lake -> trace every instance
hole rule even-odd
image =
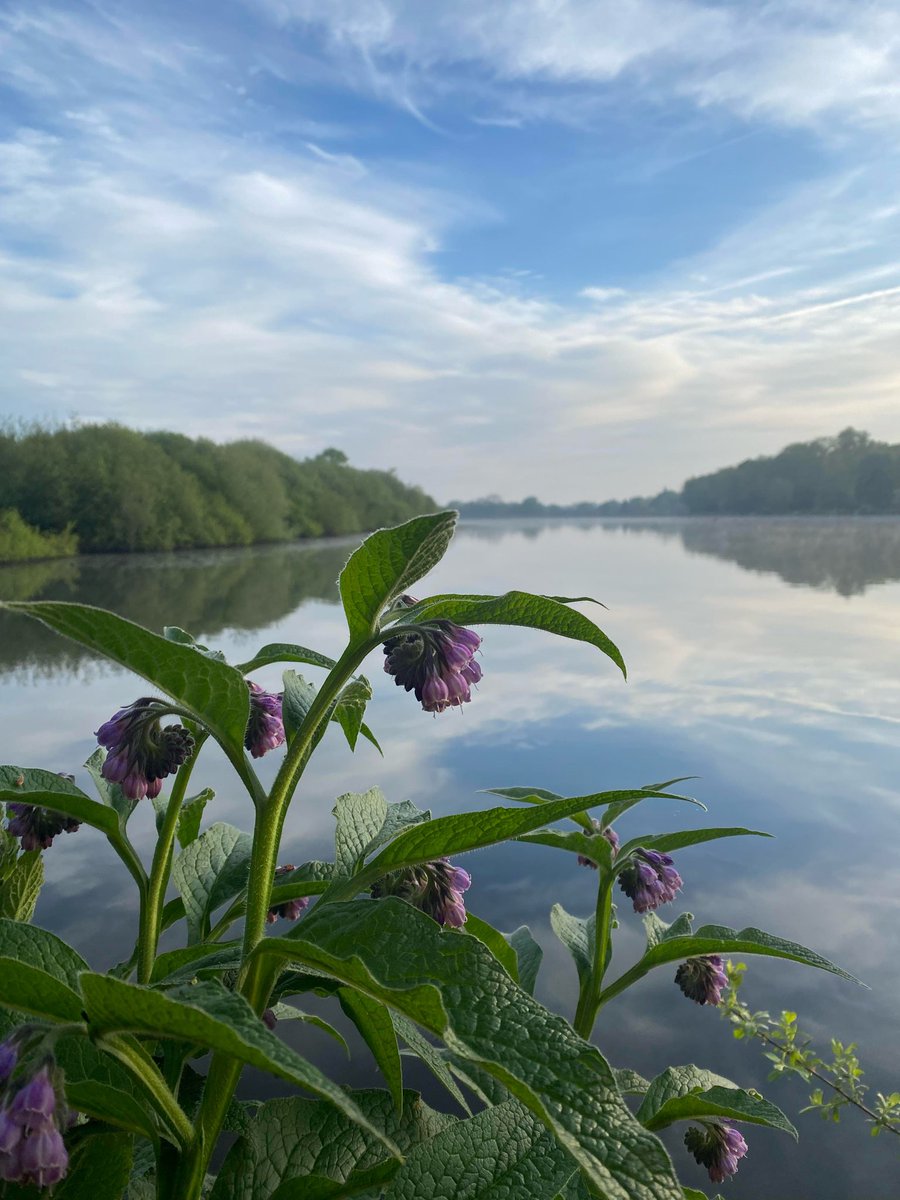
[[[595,596],[610,609],[584,608],[620,646],[630,670],[628,683],[597,650],[529,630],[482,628],[484,683],[466,709],[432,718],[382,672],[379,654],[364,667],[376,689],[368,720],[386,752],[384,760],[364,741],[352,756],[335,728],[322,743],[288,819],[281,861],[330,856],[331,808],[338,793],[379,785],[390,800],[409,799],[438,813],[489,805],[487,786],[528,785],[573,795],[687,775],[709,814],[676,802],[650,800],[619,823],[625,836],[710,824],[767,830],[776,837],[727,840],[682,851],[683,903],[664,907],[665,920],[687,908],[702,922],[757,926],[812,947],[864,980],[871,990],[792,964],[750,958],[744,999],[755,1009],[796,1011],[824,1054],[830,1036],[857,1043],[872,1093],[900,1088],[900,855],[897,850],[900,821],[900,521],[840,519],[474,522],[463,526],[446,558],[418,591],[500,592],[517,587],[552,594]],[[341,647],[344,626],[334,581],[355,539],[243,550],[82,559],[0,568],[0,597],[79,600],[108,607],[153,628],[177,623],[238,661],[268,641],[299,642],[334,655]],[[687,1002],[663,968],[603,1010],[595,1038],[611,1062],[652,1075],[671,1062],[697,1062],[780,1102],[801,1131],[799,1148],[783,1134],[748,1128],[750,1154],[725,1192],[729,1197],[780,1200],[896,1197],[899,1157],[891,1134],[874,1140],[853,1112],[832,1128],[814,1113],[796,1116],[807,1095],[799,1081],[768,1084],[760,1047],[736,1042],[716,1012]],[[142,694],[145,686],[22,618],[0,615],[0,759],[77,774],[96,744],[91,733],[118,707]],[[463,858],[473,877],[468,907],[504,930],[527,922],[545,950],[539,998],[571,1017],[575,969],[548,926],[551,903],[586,916],[594,900],[593,875],[562,852],[514,844]],[[35,921],[69,939],[101,968],[127,956],[133,943],[136,905],[129,878],[99,834],[84,828],[54,843]],[[345,1083],[380,1085],[365,1049],[350,1066],[338,1048],[316,1030],[294,1025],[284,1035]],[[213,747],[194,776],[218,790],[207,816],[251,828],[249,804]],[[625,903],[610,979],[640,951],[642,925]],[[675,1134],[666,1138],[685,1183],[704,1189],[705,1172],[695,1167]],[[133,817],[134,837],[147,854],[153,816],[146,801]],[[429,1079],[411,1062],[408,1080],[439,1101]],[[255,678],[276,690],[278,671],[267,668]],[[265,781],[275,775],[274,753],[259,765]]]

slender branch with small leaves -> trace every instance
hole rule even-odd
[[[684,882],[672,855],[715,839],[766,835],[736,827],[641,833],[640,821],[658,799],[703,809],[673,781],[574,796],[523,786],[492,789],[501,802],[436,818],[410,801],[389,802],[377,788],[337,797],[333,859],[283,863],[280,843],[303,793],[304,770],[324,738],[338,732],[351,749],[380,745],[365,718],[374,691],[361,670],[379,652],[386,672],[431,714],[468,704],[482,678],[480,627],[508,623],[579,641],[625,672],[619,648],[571,599],[511,590],[503,595],[440,594],[417,600],[408,593],[442,558],[453,537],[456,513],[441,511],[371,535],[350,557],[339,578],[348,638],[335,657],[300,645],[273,643],[234,666],[179,627],[155,633],[104,610],[62,601],[6,604],[142,678],[147,692],[107,719],[96,714],[98,744],[81,780],[33,766],[0,766],[0,798],[8,822],[0,837],[0,1197],[19,1200],[41,1191],[105,1200],[333,1200],[353,1196],[377,1200],[478,1200],[502,1190],[507,1200],[582,1200],[586,1197],[674,1200],[704,1195],[678,1180],[690,1157],[675,1166],[657,1133],[683,1122],[686,1151],[716,1184],[735,1174],[755,1125],[797,1135],[785,1113],[756,1093],[695,1065],[664,1066],[652,1081],[609,1064],[603,1053],[603,1009],[657,968],[670,969],[683,996],[701,1005],[721,1004],[727,955],[765,954],[853,978],[813,950],[759,930],[700,925],[686,912],[665,923],[656,911],[676,901]],[[526,926],[504,933],[466,907],[472,852],[504,842],[531,842],[563,852],[584,881],[586,917],[553,906],[550,925],[572,955],[579,985],[573,1023],[534,998],[543,951]],[[103,836],[139,890],[136,941],[129,959],[105,972],[92,969],[74,948],[32,922],[47,853],[57,837]],[[346,1090],[279,1034],[286,1019],[344,1042],[337,1027],[302,1007],[312,992],[357,1026],[385,1087]],[[219,745],[245,792],[248,832],[215,819],[212,790],[193,791],[205,746]],[[612,975],[614,935],[630,908],[643,919],[647,944],[635,962]],[[236,1098],[246,1068],[268,1072],[294,1091],[288,1097],[259,1104]],[[449,1104],[433,1109],[403,1081],[407,1056],[417,1057],[445,1088]],[[826,1071],[849,1102],[862,1104],[851,1048],[842,1048]],[[134,845],[128,820],[141,802],[157,809],[156,843]],[[783,1064],[799,1056],[810,1075],[827,1069],[794,1040],[765,1029]],[[264,788],[254,763],[267,754],[282,756],[272,786]],[[281,691],[267,691],[253,675],[276,664],[283,666]],[[886,1097],[873,1110],[880,1128],[892,1128],[898,1097]],[[176,948],[159,951],[166,930],[181,932]]]

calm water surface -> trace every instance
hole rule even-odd
[[[520,586],[540,592],[597,596],[611,611],[594,610],[629,662],[629,682],[592,649],[522,630],[486,630],[481,691],[465,711],[432,719],[370,662],[377,697],[369,719],[386,752],[384,761],[365,742],[352,758],[335,731],[323,742],[289,819],[283,861],[328,855],[333,798],[378,783],[391,800],[410,799],[439,813],[490,804],[479,788],[519,784],[576,794],[690,774],[713,823],[769,829],[776,840],[744,839],[684,850],[677,858],[685,883],[682,905],[703,921],[757,925],[817,949],[869,983],[870,991],[791,964],[751,959],[745,997],[754,1008],[797,1010],[811,1034],[857,1042],[873,1091],[900,1087],[900,856],[897,851],[900,816],[900,522],[877,520],[735,520],[614,523],[481,523],[464,526],[429,589],[492,592]],[[85,560],[0,569],[0,597],[76,599],[112,608],[153,628],[178,623],[239,659],[269,640],[297,641],[335,653],[344,634],[334,581],[352,541],[242,551]],[[139,695],[142,685],[23,619],[0,616],[0,755],[2,761],[76,772],[95,745],[90,732],[119,706]],[[663,969],[608,1007],[595,1038],[612,1062],[651,1075],[671,1061],[701,1063],[747,1086],[764,1088],[794,1116],[805,1100],[802,1085],[771,1084],[758,1048],[736,1043],[717,1013],[689,1004]],[[747,1132],[751,1153],[726,1195],[757,1200],[889,1200],[900,1192],[900,1156],[889,1135],[874,1141],[852,1115],[834,1130],[812,1113],[798,1118],[800,1146],[765,1130]],[[470,907],[503,929],[527,922],[544,948],[540,999],[571,1016],[575,971],[548,925],[553,900],[583,916],[593,907],[593,879],[566,855],[518,844],[470,856]],[[101,967],[128,955],[136,908],[129,880],[99,835],[85,828],[53,846],[36,920],[72,941]],[[350,1066],[318,1031],[288,1029],[285,1034],[346,1083],[379,1084],[364,1049]],[[685,805],[648,802],[620,822],[624,836],[704,824],[703,814]],[[206,777],[218,791],[210,816],[250,828],[248,803],[214,750],[204,752]],[[613,973],[638,954],[642,933],[638,919],[623,908]],[[685,1182],[702,1188],[704,1180],[674,1136],[668,1140]],[[150,811],[142,805],[133,820],[139,846],[150,848]],[[412,1063],[408,1078],[436,1099],[430,1083]],[[258,678],[275,688],[279,676],[271,668]]]

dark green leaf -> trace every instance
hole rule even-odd
[[[333,812],[336,819],[335,838],[335,872],[337,877],[352,876],[360,868],[365,851],[377,837],[383,826],[388,815],[388,805],[380,789],[376,787],[362,793],[347,793],[337,798]]]
[[[446,1089],[468,1115],[471,1111],[468,1102],[456,1083],[445,1058],[440,1049],[427,1039],[413,1022],[398,1012],[392,1010],[390,1014],[397,1035],[406,1045],[409,1051],[423,1063]]]
[[[503,935],[515,951],[518,961],[519,984],[527,992],[533,995],[537,977],[543,955],[542,949],[533,937],[528,926],[521,926],[511,933]]]
[[[209,1200],[316,1200],[329,1196],[342,1196],[363,1186],[378,1186],[389,1180],[400,1164],[387,1156],[382,1141],[323,1102],[294,1097],[272,1100],[261,1106],[249,1132],[230,1149]],[[404,1154],[419,1141],[431,1139],[454,1120],[429,1108],[417,1093],[406,1092],[402,1116],[397,1112],[385,1090],[355,1091],[353,1099],[375,1128],[383,1129]],[[346,1185],[342,1191],[323,1190],[328,1183]]]
[[[22,802],[50,809],[72,817],[81,822],[89,824],[108,835],[119,833],[119,816],[112,808],[91,799],[72,782],[55,773],[35,768],[23,768],[12,766],[0,766],[0,803]]]
[[[338,998],[344,1012],[352,1021],[368,1046],[385,1080],[396,1108],[402,1112],[403,1098],[403,1072],[397,1040],[389,1011],[382,1003],[352,988],[343,987],[338,990]]]
[[[88,968],[83,958],[71,947],[56,935],[36,926],[11,920],[0,920],[0,955],[13,959],[17,959],[41,970],[67,985],[74,990],[78,990],[80,973]]]
[[[241,962],[241,947],[238,941],[213,945],[206,943],[161,953],[155,961],[150,983],[171,986],[177,983],[189,982],[194,978],[204,978],[223,971],[237,969]]]
[[[131,1075],[115,1060],[97,1048],[87,1037],[72,1035],[58,1039],[55,1049],[58,1064],[64,1073],[67,1100],[71,1107],[96,1119],[142,1135],[155,1142],[158,1136],[156,1119]]]
[[[545,631],[593,645],[606,655],[626,674],[625,665],[619,650],[603,631],[584,615],[553,598],[520,591],[511,591],[499,596],[471,596],[451,594],[427,598],[401,616],[404,623],[448,619],[460,625],[496,624],[528,627]]]
[[[612,846],[600,833],[587,834],[579,830],[563,831],[545,829],[524,835],[517,840],[529,843],[546,845],[586,857],[599,866],[608,869],[612,863]]]
[[[40,969],[14,959],[0,955],[0,1003],[15,1010],[61,1022],[78,1022],[81,1018],[82,1004],[79,995],[65,984]]]
[[[365,677],[360,676],[347,684],[340,693],[330,718],[340,724],[351,750],[355,750],[359,734],[360,734],[367,704],[373,695],[371,685]]]
[[[737,1087],[731,1081],[692,1065],[669,1067],[651,1082],[637,1113],[637,1119],[648,1129],[659,1130],[681,1120],[704,1119],[736,1120],[782,1130],[797,1140],[797,1131],[781,1110],[758,1095]]]
[[[456,1053],[499,1080],[540,1119],[581,1166],[590,1181],[601,1193],[626,1196],[633,1200],[673,1200],[681,1194],[665,1149],[635,1121],[618,1092],[611,1070],[599,1051],[576,1035],[564,1019],[548,1011],[515,985],[507,972],[476,938],[447,933],[417,909],[396,898],[318,906],[284,938],[263,940],[255,953],[302,963],[378,999],[442,1038]]]
[[[0,880],[0,917],[28,923],[33,917],[37,901],[44,879],[43,861],[40,850],[21,853]]]
[[[132,1136],[121,1133],[95,1133],[78,1140],[71,1154],[68,1173],[63,1181],[53,1189],[54,1200],[120,1200],[128,1183],[132,1164]]]
[[[205,981],[164,992],[87,972],[81,977],[85,1006],[93,1030],[112,1032],[125,1031],[152,1037],[168,1038],[207,1047],[278,1076],[330,1101],[350,1120],[357,1122],[377,1137],[381,1136],[345,1092],[268,1030],[243,997],[212,981]],[[395,1149],[387,1140],[388,1151]]]
[[[417,517],[398,526],[380,530],[369,536],[351,556],[341,573],[339,582],[342,601],[353,643],[363,642],[378,632],[380,614],[396,599],[403,594],[434,567],[444,555],[454,532],[457,516],[455,511],[446,511],[426,516]]]
[[[691,934],[692,929],[693,913],[684,913],[675,918],[671,924],[667,924],[654,912],[649,912],[642,917],[647,937],[647,948],[649,949],[670,937],[679,937]]]
[[[85,605],[53,601],[30,601],[26,602],[5,602],[3,606],[32,617],[141,676],[186,709],[222,743],[241,755],[249,713],[249,692],[240,672],[189,647],[170,641],[110,612]]]
[[[201,940],[208,932],[210,916],[220,905],[233,898],[246,886],[253,840],[250,836],[225,823],[216,823],[183,850],[176,860],[172,872],[173,879],[183,900],[191,944]]]
[[[126,797],[119,783],[111,783],[103,777],[101,770],[107,756],[107,751],[102,747],[98,746],[84,765],[92,777],[103,804],[113,809],[119,817],[120,823],[124,828],[139,800]]]
[[[336,665],[335,660],[317,652],[298,645],[285,643],[271,643],[264,646],[248,661],[238,665],[237,669],[243,674],[247,675],[263,666],[288,662],[297,662],[324,668],[329,671]]]
[[[365,848],[363,857],[366,857],[377,849],[391,841],[402,832],[411,826],[421,824],[431,819],[431,810],[420,810],[411,800],[394,803],[389,803],[387,807],[387,814],[381,827],[376,835]]]
[[[618,1088],[623,1095],[644,1095],[651,1083],[637,1072],[629,1068],[613,1069]]]
[[[553,905],[550,916],[551,926],[554,932],[573,957],[578,974],[579,980],[582,986],[591,973],[595,930],[595,918],[593,914],[585,919],[571,915],[558,903]]]
[[[665,853],[676,851],[689,846],[730,837],[749,836],[772,837],[769,833],[738,827],[708,828],[655,835],[651,834],[631,839],[621,847],[617,857],[621,860],[638,848],[650,849]]]
[[[388,1189],[385,1200],[472,1200],[553,1200],[575,1171],[575,1164],[547,1130],[518,1102],[509,1101],[449,1127],[428,1142],[413,1148]]]
[[[315,697],[317,689],[294,670],[288,670],[283,673],[283,693],[282,712],[285,732],[289,743],[304,720]]]
[[[199,835],[200,825],[205,807],[215,796],[215,792],[211,788],[206,788],[196,795],[185,800],[180,812],[176,829],[177,837],[180,847],[185,848],[197,839]]]
[[[519,983],[519,966],[517,954],[505,936],[484,920],[469,911],[462,933],[475,937],[484,944],[504,967],[514,982]]]
[[[277,1021],[285,1021],[298,1020],[315,1027],[325,1033],[339,1044],[350,1058],[350,1049],[342,1034],[332,1025],[317,1015],[305,1012],[294,1005],[278,1001],[270,1006],[270,1010]]]

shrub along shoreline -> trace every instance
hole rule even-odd
[[[435,501],[420,488],[403,484],[393,472],[352,468],[343,452],[333,449],[300,461],[261,441],[248,440],[222,444],[168,432],[140,432],[115,424],[0,431],[0,563],[89,553],[162,551],[250,545],[365,532],[436,509]]]

